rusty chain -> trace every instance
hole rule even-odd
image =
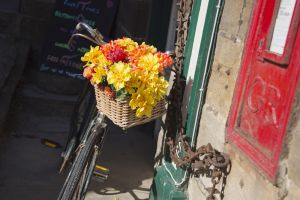
[[[184,54],[185,46],[187,38],[188,30],[192,8],[193,0],[180,0],[177,4],[178,8],[177,17],[176,40],[175,47],[175,62],[173,71],[175,73],[174,77],[175,77],[171,91],[168,99],[169,101],[168,109],[167,114],[166,121],[167,137],[175,137],[174,133],[178,132],[181,134],[183,131],[182,115],[181,111],[183,94],[185,86],[185,82],[183,76],[182,77]]]
[[[229,157],[225,154],[220,152],[213,148],[211,144],[209,143],[200,147],[194,151],[192,149],[187,141],[184,135],[177,138],[176,142],[172,139],[168,137],[167,144],[169,147],[170,152],[170,156],[172,160],[176,165],[177,167],[186,168],[191,167],[191,174],[196,177],[201,177],[199,176],[204,175],[207,177],[211,178],[212,187],[206,188],[208,194],[207,200],[216,200],[216,194],[220,194],[221,200],[224,195],[224,191],[226,183],[227,176],[230,171],[231,165]],[[179,146],[183,147],[182,150],[183,156],[178,156],[177,150]],[[221,181],[222,179],[221,190],[220,192],[216,187]]]
[[[208,192],[207,200],[215,200],[218,193],[223,200],[227,174],[228,176],[231,167],[230,160],[228,156],[214,149],[211,144],[204,145],[195,150],[191,148],[184,133],[184,129],[182,119],[182,102],[185,85],[185,81],[182,75],[183,69],[184,54],[192,8],[193,0],[180,0],[177,4],[178,8],[175,50],[175,61],[174,68],[175,78],[169,97],[169,102],[166,120],[166,125],[167,139],[166,143],[169,147],[169,154],[171,159],[178,167],[187,168],[191,167],[191,174],[197,177],[204,175],[211,178],[212,187],[206,189]],[[182,147],[181,153],[183,156],[178,156],[178,147]],[[221,182],[222,179],[221,191],[217,190],[217,185]],[[176,137],[176,132],[179,135]]]

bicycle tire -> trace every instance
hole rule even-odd
[[[84,179],[83,184],[80,189],[82,189],[79,192],[81,195],[79,200],[84,200],[85,197],[87,192],[88,187],[92,178],[92,177],[96,163],[97,158],[99,154],[99,150],[95,150],[92,156],[91,155],[91,160],[88,162],[86,166],[85,177],[83,177]]]
[[[100,132],[97,127],[93,127],[91,131],[92,131],[91,135],[88,138],[86,142],[84,147],[80,150],[70,171],[63,187],[60,193],[58,200],[73,200],[73,198],[84,170],[88,162],[91,158],[93,154],[93,150],[94,146],[98,143],[97,139],[100,135]]]

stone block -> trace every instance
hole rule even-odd
[[[188,189],[188,194],[189,194],[188,198],[189,200],[193,200],[206,199],[207,195],[206,197],[207,193],[203,190],[200,190],[203,188],[197,183],[197,179],[195,178],[191,178],[189,182]]]
[[[254,2],[253,0],[245,0],[241,1],[231,0],[226,0],[225,5],[222,16],[219,30],[227,33],[229,37],[233,39],[233,41],[238,39],[243,41],[245,38],[249,23],[251,15]]]
[[[290,181],[289,184],[289,189],[287,197],[286,196],[285,200],[298,200],[300,196],[300,190],[299,186],[297,186],[294,182]],[[297,176],[299,177],[299,173]]]
[[[278,199],[278,195],[279,189],[271,183],[271,182],[264,178],[252,163],[234,147],[227,143],[226,148],[226,152],[231,157],[232,166],[230,174],[228,175],[226,188],[225,191],[225,196],[224,200],[237,199],[241,199],[250,200],[259,199],[263,200],[268,199],[272,200]]]
[[[299,167],[300,159],[299,151],[300,141],[300,119],[298,122],[298,125],[295,127],[296,129],[293,135],[293,137],[290,145],[289,160],[288,165],[289,169],[288,174],[289,174],[289,178],[294,181],[296,185],[300,188],[300,165]]]
[[[219,151],[223,151],[224,147],[225,137],[225,130],[226,118],[225,118],[218,113],[213,107],[207,104],[205,104],[203,108],[203,114],[202,114],[200,123],[198,136],[197,141],[197,147],[201,146],[202,145],[207,145],[205,144],[210,143],[212,144],[214,148],[218,149]]]
[[[209,105],[213,106],[216,111],[221,114],[225,118],[227,118],[231,103],[236,80],[240,68],[243,49],[243,44],[234,42],[224,37],[219,34],[217,42],[212,71],[209,81],[208,85],[206,101]]]
[[[299,149],[300,143],[300,82],[298,86],[298,87],[292,108],[292,112],[290,117],[289,120],[289,125],[287,133],[290,138],[286,138],[286,140],[289,139],[287,148],[289,152],[288,157],[288,176],[290,180],[294,183],[295,187],[299,187],[297,188],[300,189],[300,165],[299,167],[300,159]]]
[[[213,107],[214,112],[216,112],[224,118],[227,118],[232,101],[233,92],[235,87],[235,84],[237,76],[238,69],[236,69],[222,65],[216,62],[215,62],[213,66],[213,70],[209,81],[206,99],[206,103]],[[206,110],[202,111],[206,113]]]
[[[226,38],[219,33],[218,35],[216,47],[215,54],[214,58],[215,62],[220,63],[228,67],[236,68],[240,66],[240,62],[243,52],[243,46],[245,46],[241,43],[237,43],[227,38]]]

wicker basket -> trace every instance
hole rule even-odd
[[[152,116],[150,117],[142,116],[144,117],[138,118],[135,115],[135,111],[130,108],[129,103],[129,98],[126,99],[121,101],[117,101],[105,95],[104,92],[99,89],[95,87],[95,92],[97,105],[97,109],[102,112],[115,124],[125,129],[131,127],[149,122],[163,115],[166,111],[166,102],[164,99],[157,103],[152,112]]]

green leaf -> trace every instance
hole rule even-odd
[[[128,93],[126,92],[125,88],[122,88],[122,89],[116,92],[116,100],[119,101],[123,100],[127,97]]]

